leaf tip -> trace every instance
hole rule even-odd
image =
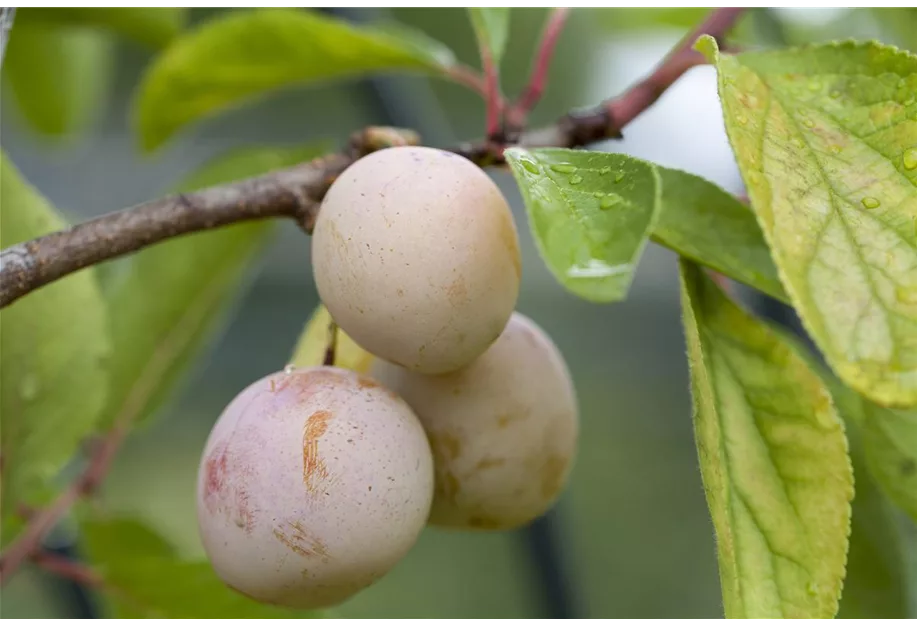
[[[696,42],[694,43],[693,48],[705,56],[710,63],[715,63],[719,53],[718,45],[714,37],[705,34],[698,38]]]

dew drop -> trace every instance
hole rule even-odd
[[[599,173],[602,175],[606,175],[610,173],[612,169],[608,166],[602,166],[604,167],[600,168]]]
[[[792,143],[795,147],[800,149],[804,147],[804,142],[799,138],[793,138]]]
[[[30,373],[25,375],[24,375],[19,384],[19,391],[21,399],[25,401],[30,401],[35,399],[38,395],[40,388],[38,377]]]
[[[575,172],[577,167],[572,164],[568,163],[560,163],[556,164],[553,164],[549,167],[554,171],[560,173],[570,174]]]
[[[815,122],[810,119],[806,119],[803,121],[803,125],[807,128],[812,128],[815,126]]]
[[[537,165],[533,162],[527,159],[522,159],[520,161],[524,169],[533,174],[538,174],[540,171]]]
[[[917,286],[913,287],[897,287],[895,293],[897,299],[900,303],[910,305],[917,305]]]
[[[572,278],[602,278],[614,276],[631,272],[632,268],[631,264],[621,264],[612,266],[598,259],[592,259],[585,263],[573,265],[566,272],[567,277]]]
[[[605,196],[606,195],[605,192],[601,191],[596,191],[592,193],[595,198],[601,198]]]
[[[284,373],[287,374],[292,374],[295,370],[295,365],[291,363],[287,364],[284,368]]]
[[[603,210],[608,210],[614,207],[620,203],[622,199],[619,195],[615,194],[609,194],[601,199],[600,204],[600,208]]]
[[[903,165],[906,170],[914,170],[917,166],[917,148],[910,148],[905,151],[902,159]]]
[[[860,201],[864,207],[868,209],[872,209],[876,208],[880,206],[880,201],[873,197],[865,197]]]
[[[583,180],[583,176],[576,174],[575,174],[570,178],[569,183],[572,185],[576,185],[580,184]]]
[[[810,581],[807,584],[806,589],[807,593],[811,596],[816,596],[818,593],[818,587],[816,583]]]
[[[616,183],[619,183],[624,180],[625,176],[624,172],[619,172],[615,175],[615,179],[614,179]]]
[[[748,118],[744,115],[739,115],[737,116],[737,120],[740,125],[744,125],[748,123]]]
[[[830,151],[834,154],[838,154],[843,151],[841,146],[836,144],[832,144],[830,147]]]

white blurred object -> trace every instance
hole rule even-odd
[[[5,49],[9,38],[9,34],[11,30],[15,16],[16,8],[0,7],[0,65],[1,67],[5,53]]]

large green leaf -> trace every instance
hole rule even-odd
[[[262,9],[234,12],[211,20],[198,29],[179,38],[156,60],[143,79],[136,101],[136,120],[143,149],[155,149],[187,124],[278,89],[294,85],[394,70],[440,72],[454,60],[442,45],[431,49],[420,44],[421,39],[414,37],[405,42],[383,30],[356,27],[311,11],[287,9]]]
[[[678,170],[658,167],[662,183],[662,208],[652,232],[652,238],[659,243],[672,249],[684,256],[758,289],[780,300],[787,300],[761,230],[753,213],[733,196],[712,183],[698,176]]]
[[[111,40],[99,33],[40,24],[20,24],[17,19],[16,27],[11,33],[3,65],[3,74],[21,113],[34,129],[48,135],[63,135],[83,129],[99,115],[107,97],[113,70]]]
[[[716,533],[721,584],[727,618],[830,618],[836,613],[843,580],[850,525],[853,480],[844,430],[822,381],[779,335],[735,305],[697,265],[681,260],[683,313],[690,365],[696,439],[704,486]]]
[[[317,618],[324,616],[321,612],[294,611],[255,602],[228,588],[218,578],[209,564],[203,561],[188,561],[181,558],[167,542],[141,523],[126,519],[97,520],[87,521],[83,527],[87,552],[92,565],[102,577],[101,590],[105,593],[114,614],[120,618]]]
[[[873,42],[822,45],[782,51],[719,55],[712,39],[706,37],[698,45],[715,59],[727,131],[754,206],[786,289],[808,331],[836,373],[851,387],[882,405],[917,405],[917,107],[917,56]]]
[[[187,20],[187,9],[174,7],[147,8],[141,7],[58,7],[52,8],[42,7],[18,8],[16,19],[16,28],[33,23],[94,28],[126,37],[145,45],[158,48],[164,46],[181,31]]]
[[[113,340],[118,349],[112,360],[112,391],[106,414],[110,422],[127,411],[134,420],[147,415],[161,404],[175,382],[204,344],[220,328],[244,278],[248,276],[256,254],[264,245],[273,225],[269,222],[252,222],[171,240],[136,254],[112,278],[107,294],[112,314]],[[310,159],[321,153],[317,148],[257,148],[232,153],[209,163],[179,186],[182,191],[254,175]]]
[[[868,467],[890,499],[917,522],[917,409],[905,410],[897,410],[882,407],[867,401],[864,405],[864,418],[862,422],[862,437],[866,460]]]
[[[105,305],[92,270],[86,270],[49,285],[21,299],[0,312],[0,409],[2,418],[0,448],[2,459],[2,503],[4,536],[11,530],[6,523],[15,514],[17,504],[34,505],[47,493],[42,487],[74,456],[82,439],[94,430],[105,401],[108,384],[105,362],[110,348]],[[66,227],[65,223],[45,199],[22,179],[14,164],[0,152],[0,246],[5,247]]]
[[[653,165],[625,155],[590,151],[577,151],[557,148],[530,150],[512,148],[505,151],[505,156],[519,185],[528,213],[531,230],[543,258],[558,280],[569,290],[582,298],[598,302],[618,301],[625,297],[632,281],[634,271],[660,208],[660,177]]]
[[[487,50],[495,65],[499,66],[507,41],[509,29],[509,15],[510,9],[506,7],[501,8],[471,7],[467,9],[479,45]]]

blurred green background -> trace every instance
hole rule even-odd
[[[712,527],[706,509],[694,447],[674,255],[654,245],[647,250],[628,301],[612,306],[589,305],[567,294],[555,283],[533,249],[519,195],[507,173],[493,172],[515,209],[523,242],[524,282],[518,308],[548,330],[568,360],[583,408],[581,448],[570,486],[557,508],[553,527],[560,540],[563,571],[576,614],[585,617],[721,617]],[[351,131],[373,123],[418,128],[428,144],[444,145],[481,135],[484,109],[477,96],[457,86],[433,79],[397,76],[286,91],[200,124],[154,156],[140,156],[129,126],[128,110],[132,88],[153,53],[135,44],[97,34],[111,51],[91,73],[89,101],[83,131],[54,141],[32,131],[5,87],[1,120],[3,148],[31,182],[72,219],[79,220],[155,197],[204,161],[231,148],[254,144],[300,144],[315,140],[343,141]],[[103,489],[105,506],[143,518],[190,555],[201,554],[193,509],[198,456],[210,427],[228,401],[250,382],[282,366],[317,299],[309,268],[309,240],[291,224],[284,224],[226,325],[155,422],[133,434]],[[537,617],[545,614],[545,591],[523,533],[461,533],[430,530],[393,573],[340,608],[345,617]],[[537,125],[616,93],[645,73],[706,11],[702,9],[604,9],[573,11],[551,67],[551,85],[531,121]],[[712,68],[696,68],[624,132],[626,140],[602,146],[701,174],[734,192],[741,184],[722,127]],[[896,16],[876,10],[821,9],[762,12],[743,21],[737,37],[752,45],[821,40],[844,36],[876,37],[893,44],[912,34]],[[478,65],[471,27],[461,9],[359,10],[340,10],[339,15],[359,21],[389,16],[419,28],[450,46],[464,63]],[[28,570],[3,590],[3,617],[66,617],[74,612],[56,580]],[[512,95],[524,84],[545,10],[513,10],[510,43],[503,62],[504,88]],[[191,23],[206,19],[212,10],[192,10]]]

